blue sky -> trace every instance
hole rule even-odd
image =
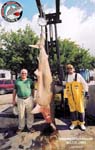
[[[84,9],[87,13],[89,15],[91,15],[95,9],[95,5],[93,5],[93,3],[89,0],[60,0],[60,2],[64,1],[64,5],[68,8],[75,7],[79,7],[77,8]],[[27,17],[27,18],[31,19],[33,15],[37,13],[38,11],[36,4],[36,0],[15,0],[18,2],[22,5],[23,9],[23,17]],[[55,6],[55,0],[40,0],[43,6],[45,6],[49,8],[51,8]],[[8,1],[6,0],[0,0],[0,1],[2,4]]]
[[[93,5],[93,3],[89,0],[65,0],[64,4],[68,7],[74,7],[75,6],[85,10],[88,14],[89,16],[95,9],[95,5]]]
[[[69,39],[76,42],[79,45],[89,50],[92,55],[95,55],[95,31],[95,0],[60,0],[61,5],[60,6],[61,15],[60,15],[62,22],[61,24],[58,24],[58,36],[62,39]],[[33,31],[38,35],[40,34],[40,28],[38,25],[37,18],[38,20],[38,11],[35,0],[15,0],[18,2],[22,5],[23,9],[23,13],[22,18],[18,21],[14,23],[10,23],[6,22],[0,15],[0,26],[4,28],[8,31],[13,30],[15,31],[19,29],[18,28],[24,29],[25,28],[27,24],[29,24]],[[46,13],[48,12],[51,13],[55,11],[55,0],[40,0]],[[0,9],[5,2],[7,2],[7,0],[0,0]]]
[[[37,13],[38,13],[37,5],[36,4],[36,0],[16,0],[16,2],[18,2],[22,5],[23,9],[23,17],[27,17],[27,18],[31,19],[34,14]],[[47,5],[48,7],[52,7],[54,3],[54,0],[41,0],[42,5]],[[2,4],[10,0],[0,0],[0,1]]]

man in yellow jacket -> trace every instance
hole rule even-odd
[[[78,124],[82,130],[86,130],[86,128],[84,124],[85,124],[85,115],[84,100],[84,94],[87,93],[88,93],[88,86],[86,82],[82,76],[78,73],[75,73],[75,70],[73,66],[74,65],[68,64],[66,68],[67,70],[68,76],[67,74],[66,85],[66,92],[68,100],[68,104],[70,109],[72,124],[71,123],[70,129],[73,130]]]

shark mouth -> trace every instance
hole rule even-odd
[[[15,12],[14,15],[16,16],[20,16],[20,12]]]

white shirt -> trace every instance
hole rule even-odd
[[[82,76],[78,73],[77,74],[77,82],[78,82],[82,83],[83,87],[86,92],[88,92],[88,85]],[[75,81],[75,74],[77,73],[72,73],[74,74],[68,74],[67,81],[67,82],[71,82]]]

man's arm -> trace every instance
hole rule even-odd
[[[13,101],[12,102],[14,106],[16,103],[16,89],[14,89],[13,92]]]

